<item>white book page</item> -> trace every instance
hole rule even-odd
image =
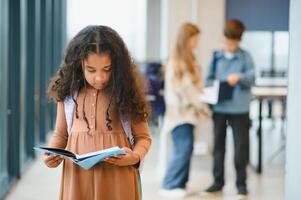
[[[201,101],[205,103],[212,104],[216,104],[218,101],[219,90],[220,82],[216,80],[214,81],[212,86],[205,87],[203,90],[203,92],[200,96],[199,98],[200,100]]]
[[[76,158],[79,159],[87,157],[89,157],[100,154],[104,153],[118,150],[119,148],[120,147],[117,146],[113,147],[106,149],[98,151],[88,153],[79,155],[76,155]]]

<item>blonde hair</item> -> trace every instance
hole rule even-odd
[[[199,28],[195,25],[191,23],[184,23],[180,28],[177,37],[176,43],[174,49],[170,58],[170,62],[172,63],[172,67],[174,71],[174,77],[176,81],[181,81],[185,73],[188,73],[194,85],[201,85],[201,81],[200,72],[197,66],[195,57],[193,53],[189,47],[188,49],[188,43],[190,38],[194,36],[199,34],[200,32]]]

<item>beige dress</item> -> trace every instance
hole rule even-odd
[[[124,131],[116,108],[111,107],[110,114],[112,121],[111,125],[113,129],[112,131],[107,131],[105,114],[109,101],[108,95],[102,91],[98,91],[93,88],[89,88],[80,90],[77,100],[78,104],[78,110],[79,118],[74,117],[70,135],[68,135],[65,115],[64,110],[64,105],[61,101],[58,104],[56,126],[55,132],[51,139],[49,146],[53,147],[64,148],[78,154],[82,154],[107,148],[115,146],[126,147],[131,147]],[[124,166],[122,167],[103,162],[94,166],[89,170],[84,170],[66,158],[63,163],[63,167],[60,192],[60,200],[140,200],[138,172],[137,166]],[[148,130],[148,126],[146,122],[138,122],[131,125],[133,135],[135,139],[135,143],[133,151],[137,153],[142,160],[150,148],[151,140]],[[88,132],[87,125],[83,117],[83,106],[85,93],[86,91],[85,109],[85,113],[89,123],[90,131]]]

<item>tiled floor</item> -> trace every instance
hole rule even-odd
[[[278,131],[275,131],[279,123],[277,123],[275,128],[271,130],[272,124],[267,121],[264,125],[265,132],[264,135],[264,170],[262,175],[258,175],[251,168],[247,171],[249,176],[248,183],[250,195],[248,199],[255,200],[280,200],[284,199],[284,153],[282,152],[270,161],[268,159],[279,146],[281,137]],[[60,168],[56,169],[49,169],[44,166],[40,158],[39,158],[29,167],[20,180],[10,192],[5,200],[50,200],[57,199],[60,179]],[[228,152],[226,158],[226,183],[223,194],[219,196],[211,197],[200,196],[200,194],[211,182],[211,163],[212,161],[210,156],[194,156],[192,162],[190,178],[188,189],[189,195],[186,200],[206,199],[207,200],[236,200],[235,177],[231,155],[232,150],[231,146],[232,140],[229,136],[227,140],[228,146]],[[157,160],[158,133],[154,132],[153,135],[154,142],[151,150],[145,162],[144,169],[142,174],[143,196],[144,200],[162,200],[167,198],[161,198],[158,193],[160,181],[157,175],[157,170],[156,166]],[[253,129],[250,135],[252,142],[252,154],[251,158],[256,159],[256,134]],[[268,145],[266,141],[269,141]]]

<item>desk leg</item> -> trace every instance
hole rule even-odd
[[[256,168],[257,173],[261,173],[262,171],[262,106],[263,100],[261,99],[259,99],[259,126],[257,131],[258,141],[258,161],[257,170]]]

